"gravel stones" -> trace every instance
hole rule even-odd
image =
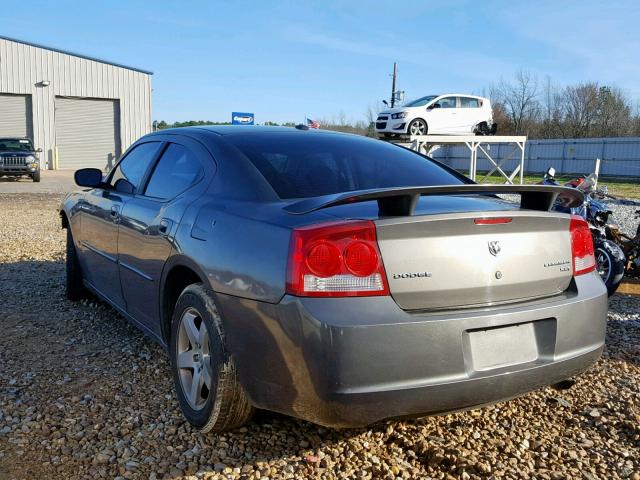
[[[46,478],[51,479],[226,479],[331,478],[381,479],[435,478],[440,479],[519,478],[544,479],[585,478],[640,479],[640,298],[617,295],[611,298],[606,350],[601,360],[568,390],[541,389],[520,398],[469,412],[405,421],[392,421],[362,429],[334,430],[262,411],[247,426],[225,434],[201,435],[184,422],[174,395],[166,353],[105,304],[91,298],[73,305],[64,298],[64,236],[56,212],[60,197],[49,195],[0,195],[0,374],[0,479]]]
[[[626,233],[632,236],[635,234],[640,218],[636,218],[635,212],[640,209],[640,201],[633,201],[631,205],[621,204],[616,201],[607,201],[606,203],[608,210],[609,208],[612,212],[610,219],[614,223],[618,225],[622,232]]]

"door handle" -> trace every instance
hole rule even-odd
[[[169,234],[171,228],[172,222],[171,220],[167,219],[162,219],[159,224],[158,230],[160,234],[164,235],[165,236]]]

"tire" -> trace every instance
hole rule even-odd
[[[595,239],[594,246],[596,259],[597,269],[607,289],[608,296],[613,295],[621,282],[624,273],[625,265],[625,261],[624,254],[618,245],[611,241],[604,239]]]
[[[490,134],[490,131],[488,126],[486,122],[481,122],[481,123],[477,125],[474,129],[474,131],[475,135],[480,136],[486,136]]]
[[[72,301],[77,301],[87,296],[87,291],[83,283],[83,278],[81,268],[78,260],[77,253],[70,228],[67,226],[66,253],[66,298]]]
[[[424,120],[420,119],[416,119],[411,121],[407,128],[407,135],[428,135],[428,125]],[[417,133],[421,131],[423,133]]]
[[[182,412],[191,425],[202,433],[223,431],[239,427],[249,421],[254,411],[239,381],[233,361],[225,345],[225,336],[221,318],[217,309],[213,292],[204,288],[202,284],[194,284],[187,287],[181,294],[176,304],[172,320],[170,345],[169,349],[176,393]],[[197,374],[196,387],[192,386]]]
[[[39,170],[35,172],[34,172],[32,176],[33,183],[34,182],[40,182],[41,175]]]

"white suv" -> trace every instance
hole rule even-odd
[[[442,95],[429,95],[407,103],[401,107],[390,109],[379,114],[376,121],[376,132],[381,135],[389,137],[395,134],[410,135],[442,134],[475,134],[488,135],[495,134],[497,127],[493,122],[491,103],[489,99],[472,95],[458,94],[446,94]]]

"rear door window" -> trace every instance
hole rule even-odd
[[[202,164],[194,154],[187,148],[178,144],[171,143],[163,153],[150,178],[145,191],[145,196],[166,200],[171,199],[175,197],[189,188],[202,178],[204,171]]]
[[[460,97],[460,107],[463,108],[478,108],[480,107],[479,100],[475,98],[465,97]]]

